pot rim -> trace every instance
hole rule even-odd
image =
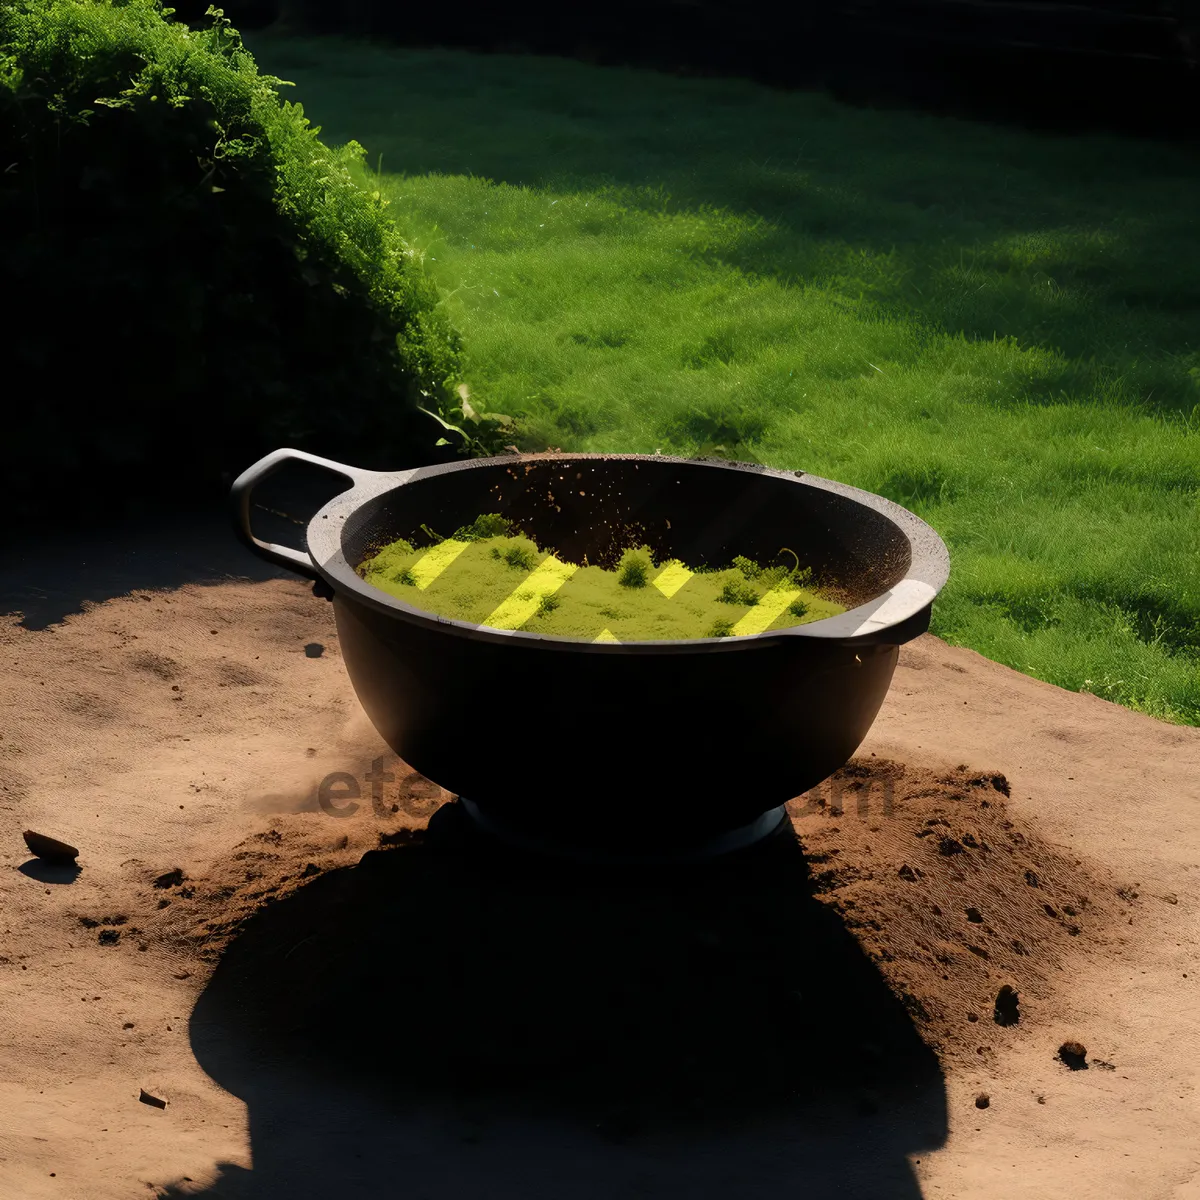
[[[338,465],[354,485],[329,501],[312,519],[307,528],[307,552],[318,577],[372,609],[432,629],[492,642],[508,641],[606,654],[719,647],[730,650],[797,638],[843,642],[875,635],[871,641],[887,641],[877,636],[930,606],[949,576],[949,554],[941,538],[928,524],[898,504],[863,490],[800,471],[790,472],[762,466],[717,459],[694,459],[662,455],[553,452],[549,453],[494,456],[391,472],[380,472]],[[873,599],[843,613],[801,625],[739,637],[595,642],[566,636],[502,630],[441,616],[415,607],[365,582],[343,555],[341,546],[344,523],[365,504],[398,488],[440,475],[525,462],[573,462],[605,460],[700,465],[715,469],[768,476],[793,485],[820,488],[878,512],[894,524],[908,540],[912,559],[904,578]]]
[[[423,628],[494,643],[515,640],[525,645],[603,654],[709,651],[729,652],[772,645],[798,638],[844,646],[899,645],[926,630],[932,603],[950,575],[949,551],[936,531],[910,511],[881,496],[811,474],[728,460],[661,455],[549,452],[493,456],[389,472],[374,471],[342,464],[299,450],[284,448],[269,454],[242,473],[231,488],[235,533],[250,550],[268,561],[306,577],[323,581],[335,598],[339,592],[377,612],[402,619]],[[365,504],[399,488],[434,477],[463,471],[536,462],[591,462],[608,460],[689,465],[767,476],[792,485],[819,488],[881,514],[904,535],[910,547],[910,565],[904,577],[881,594],[841,614],[798,626],[735,637],[594,642],[566,636],[498,629],[445,617],[415,607],[364,581],[341,552],[344,523]],[[255,485],[290,462],[307,462],[346,478],[351,484],[315,514],[306,528],[306,551],[261,541],[250,531],[250,500]]]

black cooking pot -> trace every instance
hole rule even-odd
[[[928,629],[932,603],[949,575],[949,554],[937,534],[916,516],[884,498],[815,476],[737,463],[637,455],[556,454],[487,458],[389,473],[364,470],[283,448],[245,471],[232,486],[237,534],[257,555],[312,579],[332,598],[342,653],[359,700],[384,740],[410,766],[457,796],[478,823],[513,843],[581,856],[640,859],[702,857],[748,845],[780,824],[784,804],[842,767],[861,743],[883,703],[902,644]],[[728,565],[735,554],[770,563],[786,545],[847,608],[838,616],[752,636],[612,643],[493,629],[424,612],[363,581],[354,568],[374,550],[400,537],[423,545],[422,525],[445,535],[489,512],[499,512],[530,538],[565,560],[612,566],[635,530],[638,542],[690,565]],[[307,552],[260,541],[250,531],[250,499],[256,484],[292,460],[314,464],[344,476],[352,486],[325,505],[307,525]]]

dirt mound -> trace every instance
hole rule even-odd
[[[1052,1019],[1057,975],[1108,945],[1125,906],[1119,881],[1048,844],[1009,816],[1004,775],[962,767],[948,773],[869,757],[856,760],[788,806],[792,825],[758,848],[703,867],[665,871],[584,870],[503,850],[477,832],[450,796],[428,785],[430,822],[396,808],[378,827],[378,849],[365,855],[300,815],[278,815],[209,863],[157,874],[147,865],[136,900],[117,917],[79,914],[94,936],[154,941],[177,956],[218,964],[206,1017],[254,1057],[270,1050],[335,1072],[369,1054],[377,1070],[390,1053],[368,1029],[360,1046],[341,1038],[327,1054],[314,1031],[330,1028],[358,995],[386,996],[392,1019],[419,1021],[427,1037],[404,1044],[389,1072],[398,1085],[437,1087],[452,1062],[457,1087],[517,1090],[536,1106],[541,1091],[563,1104],[564,1070],[584,1107],[624,1129],[664,1120],[746,1116],[751,1109],[793,1103],[815,1079],[839,1076],[849,1104],[869,1107],[892,1086],[910,1086],[957,1061],[983,1063]],[[239,1071],[223,1050],[205,1067],[228,1087]],[[771,1040],[725,1037],[722,1030],[760,1027],[765,1019],[778,1029]],[[401,788],[417,776],[392,761]]]
[[[788,810],[812,870],[814,893],[839,914],[905,1005],[931,1046],[944,1056],[991,1056],[1000,1039],[1020,1036],[1011,1027],[1036,1024],[1052,1000],[1056,976],[1074,960],[1106,948],[1127,905],[1119,894],[1123,881],[1047,842],[1008,814],[1009,781],[999,772],[974,770],[963,764],[948,774],[877,758],[855,759],[820,786],[789,804]]]

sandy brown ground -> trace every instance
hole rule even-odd
[[[788,806],[796,835],[751,866],[672,883],[607,883],[522,865],[499,868],[457,822],[451,799],[398,764],[362,715],[340,660],[330,607],[298,583],[278,580],[133,593],[36,632],[7,617],[0,626],[0,811],[4,812],[0,885],[0,1197],[614,1196],[1119,1197],[1153,1200],[1200,1198],[1197,908],[1200,903],[1200,730],[1165,725],[1095,698],[1065,693],[926,635],[903,649],[892,690],[866,744],[834,780]],[[32,861],[19,836],[24,828],[60,837],[81,848],[78,875]],[[361,782],[358,809],[338,817],[320,809],[318,781],[338,770]],[[395,776],[376,807],[364,778],[378,757]],[[1019,1021],[998,1024],[994,1004],[1002,986],[1017,991]],[[1068,1038],[1086,1044],[1089,1068],[1072,1071],[1056,1054]],[[614,763],[614,801],[627,816],[636,797]]]

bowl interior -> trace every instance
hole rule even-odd
[[[793,562],[780,548],[790,548],[813,573],[814,582],[850,609],[873,599],[903,579],[911,563],[911,545],[900,528],[880,512],[837,493],[744,466],[656,458],[564,457],[486,462],[419,478],[366,502],[347,519],[342,532],[342,552],[352,567],[389,542],[403,537],[417,547],[435,542],[422,525],[444,538],[483,513],[500,513],[544,550],[553,550],[566,561],[613,567],[629,545],[648,545],[657,559],[676,557],[689,566],[727,566],[736,554],[766,565]]]

